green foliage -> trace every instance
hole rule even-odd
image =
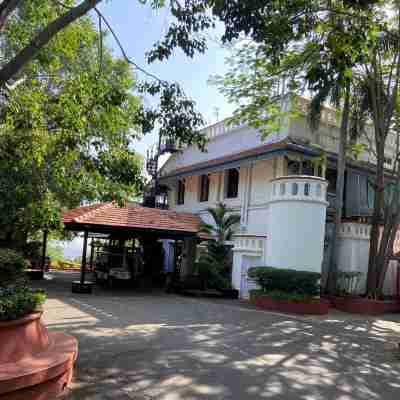
[[[32,312],[37,311],[40,306],[46,301],[46,294],[40,290],[34,290],[25,286],[15,286],[17,287],[5,288],[0,288],[0,321],[9,320],[13,320],[24,316]]]
[[[232,209],[228,208],[225,204],[219,203],[216,208],[208,208],[207,210],[213,219],[213,223],[209,224],[204,224],[200,227],[201,231],[211,236],[215,237],[215,240],[211,240],[207,242],[207,251],[200,257],[199,261],[196,265],[196,269],[205,286],[209,288],[221,289],[231,287],[230,279],[232,263],[230,255],[231,250],[226,242],[231,240],[234,230],[240,221],[240,215],[232,213]]]
[[[43,304],[46,299],[46,294],[41,290],[34,290],[26,286],[25,279],[25,274],[26,262],[21,254],[13,250],[4,248],[0,248],[0,320],[11,320],[16,319],[36,310],[39,306]]]
[[[25,273],[26,263],[22,255],[15,251],[11,249],[4,248],[0,248],[0,287],[4,287],[10,284],[12,284],[23,278]]]
[[[231,288],[231,284],[230,279],[228,275],[224,269],[224,265],[215,261],[210,257],[203,257],[195,264],[195,268],[204,288],[211,289],[226,289]]]
[[[33,259],[37,259],[40,257],[42,248],[42,242],[38,240],[32,240],[24,244],[22,249],[23,255],[27,258],[32,260]]]
[[[225,203],[219,202],[215,208],[207,208],[207,211],[211,216],[214,222],[210,224],[203,223],[200,228],[201,231],[207,234],[214,236],[218,243],[223,244],[227,241],[231,240],[235,229],[240,222],[240,215],[234,214],[232,209],[228,207]]]
[[[371,48],[378,42],[377,32],[386,30],[382,8],[372,8],[372,3],[362,7],[357,2],[330,1],[328,4],[309,0],[292,2],[280,1],[241,6],[243,15],[238,15],[235,21],[229,25],[230,34],[223,36],[227,40],[238,37],[234,31],[234,26],[246,29],[250,37],[243,40],[232,48],[232,54],[227,61],[230,67],[225,76],[216,76],[211,80],[229,100],[237,106],[232,122],[245,122],[258,129],[265,135],[277,131],[283,126],[287,126],[290,119],[295,119],[300,111],[295,103],[296,96],[304,94],[312,98],[308,112],[310,125],[313,129],[317,128],[324,103],[329,102],[338,107],[341,101],[345,87],[359,76],[358,65],[370,62],[371,56]],[[222,18],[239,13],[235,6],[221,3]],[[252,8],[252,14],[246,14],[247,8]]]
[[[50,256],[51,261],[67,261],[67,259],[64,254],[64,248],[60,245],[55,244],[50,242],[47,246],[47,250],[46,253],[49,258]]]
[[[277,290],[288,293],[295,293],[312,297],[313,296],[319,295],[320,291],[319,281],[322,276],[318,273],[306,271],[300,271],[289,269],[283,269],[271,267],[253,267],[248,270],[248,276],[252,279],[254,279],[264,292],[269,292]]]
[[[7,101],[3,102],[0,130],[0,201],[1,229],[7,233],[21,231],[30,235],[41,229],[60,229],[59,215],[61,207],[75,207],[82,201],[120,199],[140,191],[142,184],[141,172],[142,158],[133,151],[133,141],[140,136],[140,99],[132,93],[135,86],[135,79],[127,62],[113,57],[108,49],[104,47],[100,65],[98,54],[99,35],[90,18],[83,18],[69,26],[54,38],[49,45],[42,49],[36,59],[24,68],[18,81],[7,92]],[[10,18],[2,35],[3,57],[9,60],[27,43],[35,32],[57,16],[62,10],[51,1],[22,2],[16,13]]]

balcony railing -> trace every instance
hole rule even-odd
[[[229,124],[224,120],[219,122],[205,128],[200,132],[206,135],[208,139],[212,139],[216,137],[224,134],[229,132],[230,131],[235,128],[238,128],[245,125],[243,124]]]

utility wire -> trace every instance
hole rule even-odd
[[[94,7],[94,11],[97,13],[99,20],[103,21],[109,30],[120,50],[124,59],[131,65],[133,66],[139,71],[162,84],[164,84],[167,82],[154,74],[146,70],[131,59],[127,54],[118,36],[107,19],[105,17],[99,10],[97,7]],[[59,0],[52,0],[57,4],[67,9],[73,8]]]

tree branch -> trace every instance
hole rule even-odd
[[[72,8],[64,14],[59,17],[48,25],[24,48],[11,60],[0,69],[0,87],[4,86],[6,82],[15,76],[53,37],[67,26],[84,15],[103,0],[85,0],[77,6]]]

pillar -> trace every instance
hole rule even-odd
[[[81,275],[80,284],[83,285],[85,284],[86,263],[87,244],[88,238],[88,231],[85,231],[84,234],[84,239],[82,255],[81,266]]]
[[[196,257],[197,239],[195,238],[186,238],[185,240],[184,238],[183,259],[182,266],[181,277],[184,277],[190,275],[194,273],[194,266]]]
[[[92,238],[91,243],[90,261],[90,270],[93,271],[94,252],[94,238]]]

